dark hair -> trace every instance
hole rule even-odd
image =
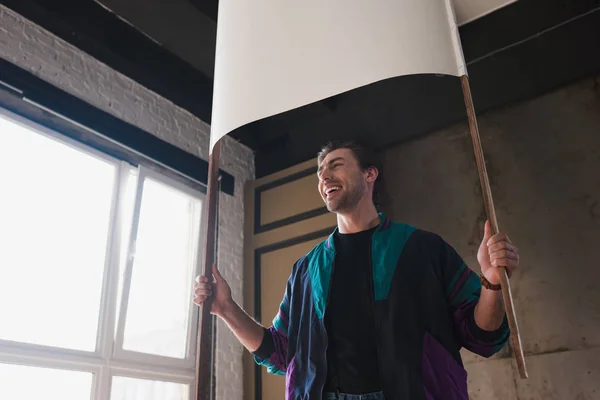
[[[383,181],[382,167],[377,154],[374,150],[363,145],[355,141],[347,140],[349,141],[332,141],[325,144],[320,150],[318,154],[318,164],[320,165],[324,158],[333,151],[340,149],[347,149],[351,150],[357,161],[361,170],[364,171],[370,167],[376,167],[379,173],[374,185],[372,201],[376,207],[380,206]]]

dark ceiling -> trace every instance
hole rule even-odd
[[[206,121],[210,121],[218,1],[214,0],[25,0],[2,0],[2,3]],[[570,82],[600,71],[600,0],[520,0],[515,3],[461,27],[460,32],[476,107],[479,113],[536,96]],[[435,130],[466,118],[458,78],[445,76],[415,75],[387,80],[292,111],[253,123],[234,131],[231,135],[256,151],[256,170],[259,177],[312,158],[324,141],[341,137],[368,139],[374,147],[383,148]]]

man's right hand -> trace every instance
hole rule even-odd
[[[220,274],[215,264],[213,266],[212,271],[214,279],[214,282],[209,282],[209,278],[203,275],[197,276],[194,286],[194,296],[193,303],[200,306],[210,297],[212,297],[211,308],[210,313],[222,317],[227,306],[233,303],[230,287],[224,278]]]
[[[208,298],[212,298],[210,313],[220,317],[229,327],[241,343],[248,351],[253,352],[259,348],[262,342],[265,330],[260,324],[255,321],[241,308],[233,301],[230,287],[226,281],[220,274],[215,264],[212,269],[214,282],[209,281],[207,277],[202,275],[198,276],[194,285],[194,297],[193,302],[200,307]]]

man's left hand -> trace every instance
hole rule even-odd
[[[514,246],[508,236],[504,233],[499,233],[492,236],[490,223],[486,220],[485,227],[485,232],[483,240],[478,251],[477,258],[481,268],[481,272],[488,281],[493,284],[501,284],[500,277],[501,269],[498,267],[506,267],[509,278],[519,264],[519,257],[518,248]]]

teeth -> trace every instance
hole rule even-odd
[[[327,188],[326,193],[327,194],[331,193],[332,191],[341,189],[341,186],[334,186]]]

